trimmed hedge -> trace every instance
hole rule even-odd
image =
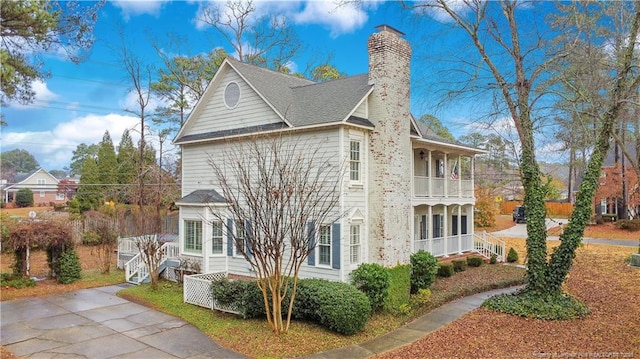
[[[461,272],[466,270],[467,268],[467,261],[463,259],[460,259],[456,260],[452,260],[452,262],[453,268],[455,272]]]
[[[422,250],[420,250],[410,256],[411,271],[410,275],[411,285],[411,293],[413,294],[417,293],[420,289],[426,289],[430,287],[435,280],[435,277],[438,271],[438,261],[432,254]]]
[[[366,294],[370,301],[372,309],[372,311],[377,311],[383,308],[384,303],[389,294],[390,280],[390,274],[386,268],[378,264],[372,263],[364,263],[351,273],[351,283],[359,290]]]
[[[299,279],[292,315],[293,318],[315,322],[333,331],[347,335],[353,334],[363,329],[371,314],[371,305],[367,295],[350,284],[319,279]],[[242,317],[246,319],[266,316],[262,294],[255,281],[229,280],[225,278],[212,283],[212,293],[214,300],[221,304],[236,306]],[[289,297],[288,294],[283,303],[282,314],[287,315]]]
[[[484,259],[481,257],[473,256],[469,256],[471,257],[467,257],[467,265],[470,267],[479,267],[484,263]]]
[[[333,331],[347,335],[355,334],[364,328],[371,314],[371,305],[368,297],[354,286],[349,284],[321,279],[303,279],[298,282],[298,288],[294,305],[293,312],[297,318],[315,321]]]
[[[437,274],[441,277],[451,277],[455,273],[454,268],[452,263],[440,263]]]
[[[512,263],[514,263],[518,261],[519,257],[517,251],[512,247],[511,247],[508,252],[507,257],[507,262]]]

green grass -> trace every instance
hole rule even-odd
[[[134,286],[120,291],[117,295],[184,319],[224,346],[252,357],[264,358],[297,357],[335,348],[363,342],[393,330],[421,315],[447,302],[463,296],[484,291],[524,283],[524,270],[513,266],[485,265],[477,268],[470,268],[449,278],[438,278],[431,288],[432,292],[431,299],[424,305],[411,311],[409,292],[408,266],[399,266],[391,269],[391,281],[390,296],[384,306],[392,308],[404,304],[410,308],[403,316],[386,311],[372,315],[363,331],[351,336],[346,336],[331,332],[315,324],[296,321],[292,321],[290,330],[276,337],[268,327],[265,319],[244,320],[235,316],[183,303],[182,286],[176,283],[162,281],[158,289],[154,291],[147,285]]]

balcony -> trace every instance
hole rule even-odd
[[[436,177],[418,176],[414,176],[414,183],[413,196],[420,198],[443,198],[447,197],[468,198],[473,198],[474,194],[473,181],[471,180]]]

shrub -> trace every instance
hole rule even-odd
[[[219,305],[231,307],[238,311],[240,316],[245,319],[266,317],[262,293],[255,281],[235,280],[231,281],[226,278],[222,279],[212,282],[212,297]],[[285,313],[283,307],[283,313]]]
[[[432,293],[430,289],[420,289],[417,293],[411,296],[411,307],[414,308],[418,308],[423,305],[429,302],[431,298]]]
[[[100,241],[100,236],[94,231],[86,231],[82,236],[82,243],[85,245],[92,246],[97,245]]]
[[[455,273],[454,268],[452,263],[440,263],[437,273],[439,277],[451,277]]]
[[[471,256],[467,258],[467,265],[470,267],[479,267],[484,263],[484,259],[481,257],[475,256]]]
[[[299,281],[293,311],[294,317],[314,321],[333,331],[347,335],[353,334],[363,329],[371,314],[371,305],[367,295],[360,291],[354,285],[320,279],[303,279]]]
[[[410,297],[411,285],[410,278],[411,266],[407,264],[404,265],[400,265],[387,269],[391,279],[390,281],[389,294],[384,304],[385,311],[395,314],[400,314],[400,306],[407,305],[410,303]]]
[[[530,292],[519,292],[512,294],[504,294],[493,296],[483,303],[482,306],[497,311],[524,317],[548,320],[566,320],[586,317],[585,316],[590,312],[584,303],[564,293],[547,293],[543,294]]]
[[[419,251],[411,255],[410,259],[411,267],[410,277],[411,285],[411,294],[416,293],[421,289],[429,288],[434,282],[436,274],[438,271],[438,261],[433,255],[420,249]]]
[[[496,254],[492,254],[490,257],[490,259],[489,263],[492,264],[496,264],[497,262],[497,256]]]
[[[24,277],[20,275],[5,273],[0,273],[0,286],[4,288],[6,287],[10,287],[14,288],[19,289],[27,287],[32,287],[36,285],[36,281],[31,278]]]
[[[69,248],[63,252],[55,263],[55,267],[54,270],[56,274],[56,278],[59,283],[66,284],[73,283],[81,278],[81,266],[77,255],[75,249]]]
[[[514,263],[518,261],[519,257],[517,251],[512,247],[511,247],[508,252],[507,257],[507,262],[512,263]]]
[[[617,228],[633,232],[640,230],[640,220],[635,219],[633,220],[620,220],[615,223],[615,225]]]
[[[466,270],[467,268],[467,264],[466,260],[459,259],[457,260],[452,260],[452,262],[453,268],[455,272],[461,272]]]
[[[24,188],[19,190],[18,190],[15,196],[15,200],[16,206],[21,207],[32,207],[34,203],[33,194],[32,190],[28,188]]]
[[[603,221],[606,222],[614,222],[618,220],[618,215],[616,214],[602,214],[601,216]]]
[[[382,308],[389,293],[390,279],[390,275],[386,268],[376,263],[365,263],[358,266],[358,268],[351,273],[351,282],[356,288],[366,294],[370,301],[373,312],[382,309]]]

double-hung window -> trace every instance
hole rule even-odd
[[[349,156],[350,162],[350,182],[361,182],[362,159],[361,146],[361,141],[352,139],[350,142],[350,152]]]
[[[331,265],[331,225],[324,225],[319,227],[318,256],[319,259],[318,264],[323,265]]]
[[[218,221],[214,221],[212,224],[212,254],[223,254],[223,226],[222,222]]]
[[[184,225],[185,233],[184,252],[201,252],[202,248],[202,222],[194,220],[185,220]]]
[[[350,225],[350,264],[356,264],[360,263],[361,244],[360,231],[360,224]]]

